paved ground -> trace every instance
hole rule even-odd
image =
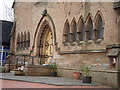
[[[2,88],[109,88],[111,87],[103,86],[61,86],[49,85],[37,83],[26,82],[18,81],[4,80],[0,80],[1,83],[2,81]]]
[[[14,76],[13,74],[7,73],[3,73],[0,77],[1,79],[10,80],[22,81],[29,82],[39,83],[51,85],[62,85],[62,86],[66,85],[73,86],[75,85],[78,86],[76,85],[81,86],[99,86],[103,84],[99,83],[93,82],[90,84],[82,83],[82,81],[80,80],[76,80],[68,78],[58,77],[43,76]]]
[[[102,85],[103,84],[99,83],[92,82],[92,84],[87,84],[83,83],[79,80],[74,80],[69,78],[55,77],[38,76],[14,76],[13,74],[7,73],[2,73],[4,74],[0,74],[0,78],[1,78],[0,80],[2,84],[2,87],[5,88],[110,88],[110,87]]]

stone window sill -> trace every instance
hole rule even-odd
[[[87,44],[91,44],[92,42],[92,40],[88,40],[87,43]]]
[[[64,46],[69,46],[70,44],[71,43],[63,42]]]
[[[72,41],[71,46],[73,46],[77,45],[77,42],[73,42]]]
[[[77,45],[81,45],[86,41],[81,41],[77,43],[79,44]]]
[[[101,43],[102,39],[98,39],[94,42],[97,43]]]

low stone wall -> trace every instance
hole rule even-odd
[[[73,78],[73,73],[74,69],[64,69],[60,68],[56,71],[58,72],[58,76],[62,77]]]
[[[24,75],[29,76],[50,76],[51,71],[50,67],[44,66],[25,66],[23,73],[24,71]]]
[[[120,80],[119,82],[120,78],[119,80],[120,76],[120,72],[119,71],[105,70],[97,70],[99,71],[95,71],[91,72],[92,80],[93,81],[105,84],[106,85],[114,87],[119,87],[120,85],[119,86]],[[72,77],[73,73],[74,70],[70,69],[69,69],[58,69],[58,76],[70,78],[74,78]]]
[[[119,87],[119,83],[120,83],[119,79],[120,77],[119,76],[120,72],[118,71],[106,70],[104,71],[100,70],[102,71],[95,71],[92,73],[93,79],[93,81],[99,82],[104,84],[107,85],[114,87]]]

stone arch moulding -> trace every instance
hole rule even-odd
[[[77,41],[77,23],[75,17],[72,19],[70,30],[70,35],[71,33],[70,38],[70,39],[72,43]]]
[[[93,15],[92,17],[91,13],[89,13],[85,20],[85,22],[86,24],[91,17],[92,22],[93,20]]]
[[[84,41],[85,37],[85,25],[84,20],[82,14],[79,19],[77,25],[78,23],[77,29],[78,27],[77,32],[80,33],[82,33],[78,35],[78,41]]]
[[[70,42],[70,23],[69,23],[69,20],[67,19],[64,24],[64,27],[63,27],[63,38],[62,38],[63,43],[67,43]],[[66,34],[66,37],[65,37],[65,34]],[[67,38],[65,39],[65,38]],[[67,39],[67,40],[66,40]]]
[[[94,18],[94,22],[96,22],[98,16],[100,15],[102,19],[103,23],[104,26],[105,24],[105,22],[102,12],[98,10]]]
[[[104,35],[102,37],[100,33],[104,34],[104,26],[105,26],[105,22],[104,22],[104,19],[102,13],[98,10],[94,18],[94,29],[100,32],[98,34],[97,37],[96,37],[97,39],[103,39]],[[101,29],[97,29],[101,27],[103,30],[102,32]],[[100,25],[100,23],[102,23],[102,26],[99,26]],[[101,20],[99,21],[99,20]],[[101,21],[101,22],[100,22]],[[99,26],[99,27],[98,26]]]
[[[36,54],[37,56],[37,50],[36,50],[38,47],[40,40],[41,35],[45,26],[48,25],[50,26],[53,37],[53,45],[57,45],[56,39],[56,35],[55,26],[53,21],[50,15],[48,14],[47,13],[44,17],[43,15],[39,22],[36,29],[34,37],[34,39],[31,52],[30,51],[30,55],[33,51],[35,55]],[[35,51],[34,52],[34,50],[35,50]]]
[[[85,26],[85,30],[86,34],[85,32],[86,40],[93,40],[94,36],[93,32],[94,30],[94,25],[93,27],[94,23],[93,25],[93,19],[91,14],[89,13],[86,19],[85,23],[86,25]]]

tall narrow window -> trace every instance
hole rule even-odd
[[[78,38],[77,36],[78,40],[79,41],[84,41],[85,35],[85,33],[84,22],[82,18],[80,18],[78,22],[78,29],[77,34]]]
[[[30,34],[28,30],[27,35],[27,36],[26,40],[27,38],[26,43],[26,47],[30,47]]]
[[[24,42],[24,49],[26,46],[26,32],[24,32],[24,39],[23,44]]]
[[[103,21],[100,15],[98,15],[95,23],[95,29],[96,27],[94,34],[95,32],[95,38],[98,39],[102,39],[103,37],[103,33],[104,29],[103,25]]]
[[[71,42],[76,42],[77,40],[77,27],[75,19],[73,19],[71,25],[71,33],[70,31],[71,37]]]
[[[23,48],[23,33],[21,31],[21,37],[20,44],[20,48]]]
[[[20,46],[20,35],[18,33],[17,40],[17,52],[19,50]]]
[[[66,43],[70,42],[70,28],[68,20],[65,22],[64,29],[64,33],[63,34],[65,44]]]
[[[93,40],[93,23],[91,17],[89,17],[87,21],[86,28],[86,39],[89,40]]]

